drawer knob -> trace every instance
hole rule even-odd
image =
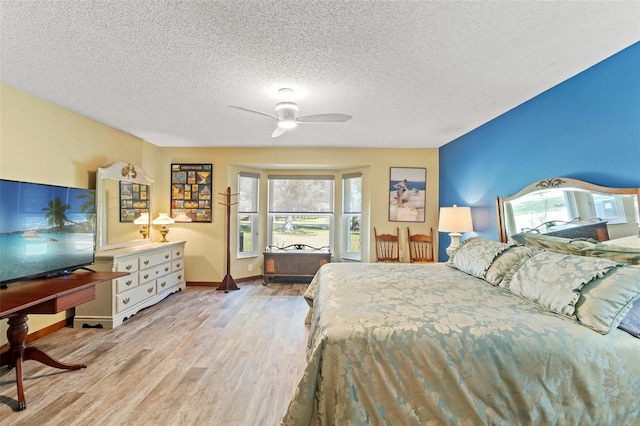
[[[179,256],[181,255],[181,252],[180,251],[176,252],[178,257]]]
[[[162,286],[160,287],[165,287],[166,286],[166,282],[162,282],[160,285]]]
[[[152,293],[153,291],[153,287],[150,287],[147,289],[148,293]]]
[[[128,265],[127,266],[126,264],[125,269],[128,270],[132,269],[132,265],[130,264]]]
[[[150,264],[149,263],[149,260],[145,260],[143,263],[146,265]]]
[[[132,280],[127,280],[126,283],[127,287],[128,286],[132,284]]]
[[[144,275],[144,279],[146,279],[150,276],[149,275],[148,273]]]
[[[125,304],[125,305],[129,303],[130,301],[130,297],[127,297],[123,299],[123,304]]]
[[[167,272],[169,271],[169,267],[165,267],[164,269],[166,273]]]
[[[182,276],[180,273],[178,276],[179,281],[181,278],[182,280]]]
[[[165,257],[165,259],[168,259],[169,258],[169,254],[166,254]]]
[[[178,269],[179,268],[181,267],[181,263],[177,263],[176,265]]]

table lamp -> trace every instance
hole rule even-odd
[[[450,257],[459,244],[462,233],[473,231],[472,219],[470,207],[458,207],[457,205],[453,205],[453,207],[441,207],[440,212],[438,230],[441,232],[448,232],[451,239],[450,246],[446,248],[446,252]]]
[[[168,213],[159,213],[159,216],[151,222],[155,225],[159,225],[160,227],[159,231],[161,235],[159,242],[168,242],[165,236],[169,233],[168,225],[174,224],[176,222],[170,217],[169,217]]]
[[[149,213],[147,212],[143,212],[145,213],[141,213],[139,217],[134,220],[134,224],[139,225],[140,225],[140,229],[139,231],[142,236],[143,239],[146,239],[148,235],[148,227],[150,219],[149,217]]]

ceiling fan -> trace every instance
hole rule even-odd
[[[231,108],[275,118],[278,122],[277,127],[270,137],[274,138],[280,136],[290,129],[294,128],[300,123],[315,123],[344,122],[349,120],[353,117],[351,115],[335,113],[315,114],[310,115],[298,116],[298,107],[296,103],[291,100],[294,93],[293,89],[287,88],[283,88],[278,91],[283,100],[276,105],[276,115],[238,106],[230,106]]]

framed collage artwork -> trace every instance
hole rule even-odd
[[[120,183],[119,197],[120,203],[120,222],[127,223],[131,223],[143,213],[149,214],[149,185],[122,181]]]
[[[177,222],[212,222],[212,164],[171,164],[171,217]]]
[[[389,221],[406,222],[425,222],[426,190],[426,168],[390,167],[390,181],[388,189],[389,193]]]

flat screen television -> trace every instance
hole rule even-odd
[[[30,279],[58,276],[68,274],[80,268],[84,268],[94,263],[95,257],[96,225],[95,190],[7,180],[0,179],[0,286],[6,287],[8,283]]]

